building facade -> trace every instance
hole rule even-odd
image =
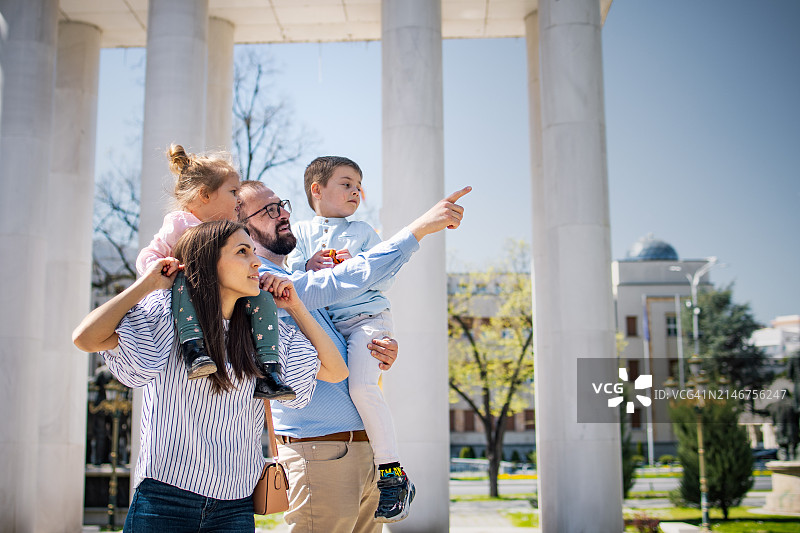
[[[670,376],[679,381],[681,377],[680,362],[692,356],[691,345],[692,331],[683,331],[680,315],[691,312],[691,277],[709,262],[704,259],[680,259],[675,249],[669,244],[648,235],[633,244],[626,258],[612,262],[612,282],[615,300],[616,329],[621,335],[625,347],[619,352],[620,366],[627,366],[629,380],[634,381],[640,374],[651,374],[653,387],[660,388]],[[676,438],[668,421],[667,402],[653,402],[649,408],[637,403],[630,420],[633,443],[641,444],[644,457],[649,460],[656,459],[662,454],[676,455]],[[698,280],[699,287],[711,287],[711,280],[706,272]]]

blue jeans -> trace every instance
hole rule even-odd
[[[124,533],[146,533],[166,531],[173,533],[253,533],[255,529],[252,497],[235,500],[220,500],[199,495],[146,477],[137,488],[130,506],[124,526]]]

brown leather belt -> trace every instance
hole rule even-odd
[[[304,438],[298,438],[282,435],[276,435],[277,442],[284,444],[318,441],[333,441],[356,442],[364,442],[369,440],[365,430],[358,430],[356,431],[348,431],[319,436]]]

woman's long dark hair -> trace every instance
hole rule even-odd
[[[180,238],[173,251],[175,257],[184,265],[189,293],[204,335],[206,351],[217,366],[218,371],[209,376],[215,393],[231,390],[233,386],[225,368],[226,358],[230,363],[237,379],[260,377],[261,373],[255,361],[255,349],[250,326],[250,320],[245,310],[245,298],[238,299],[229,322],[227,341],[224,330],[217,267],[221,250],[232,235],[241,229],[246,231],[244,225],[224,220],[203,223],[187,230]]]

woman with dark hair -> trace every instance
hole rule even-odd
[[[260,376],[245,298],[259,293],[258,259],[255,255],[253,243],[242,225],[228,221],[207,222],[186,230],[174,249],[175,258],[158,259],[134,284],[110,301],[91,312],[73,332],[73,342],[86,352],[101,351],[110,371],[127,387],[143,387],[141,448],[136,469],[136,489],[125,525],[125,531],[211,531],[250,532],[254,531],[252,492],[264,465],[260,442],[264,424],[264,401],[252,398],[256,379]],[[287,280],[271,287],[276,303],[293,317],[301,331],[280,324],[280,353],[286,380],[298,395],[284,405],[297,409],[309,402],[317,380],[339,382],[347,377],[347,368],[331,339],[314,320],[295,293],[293,285]],[[205,379],[188,380],[178,348],[171,305],[171,286],[182,264],[205,338],[207,351],[219,369]]]

